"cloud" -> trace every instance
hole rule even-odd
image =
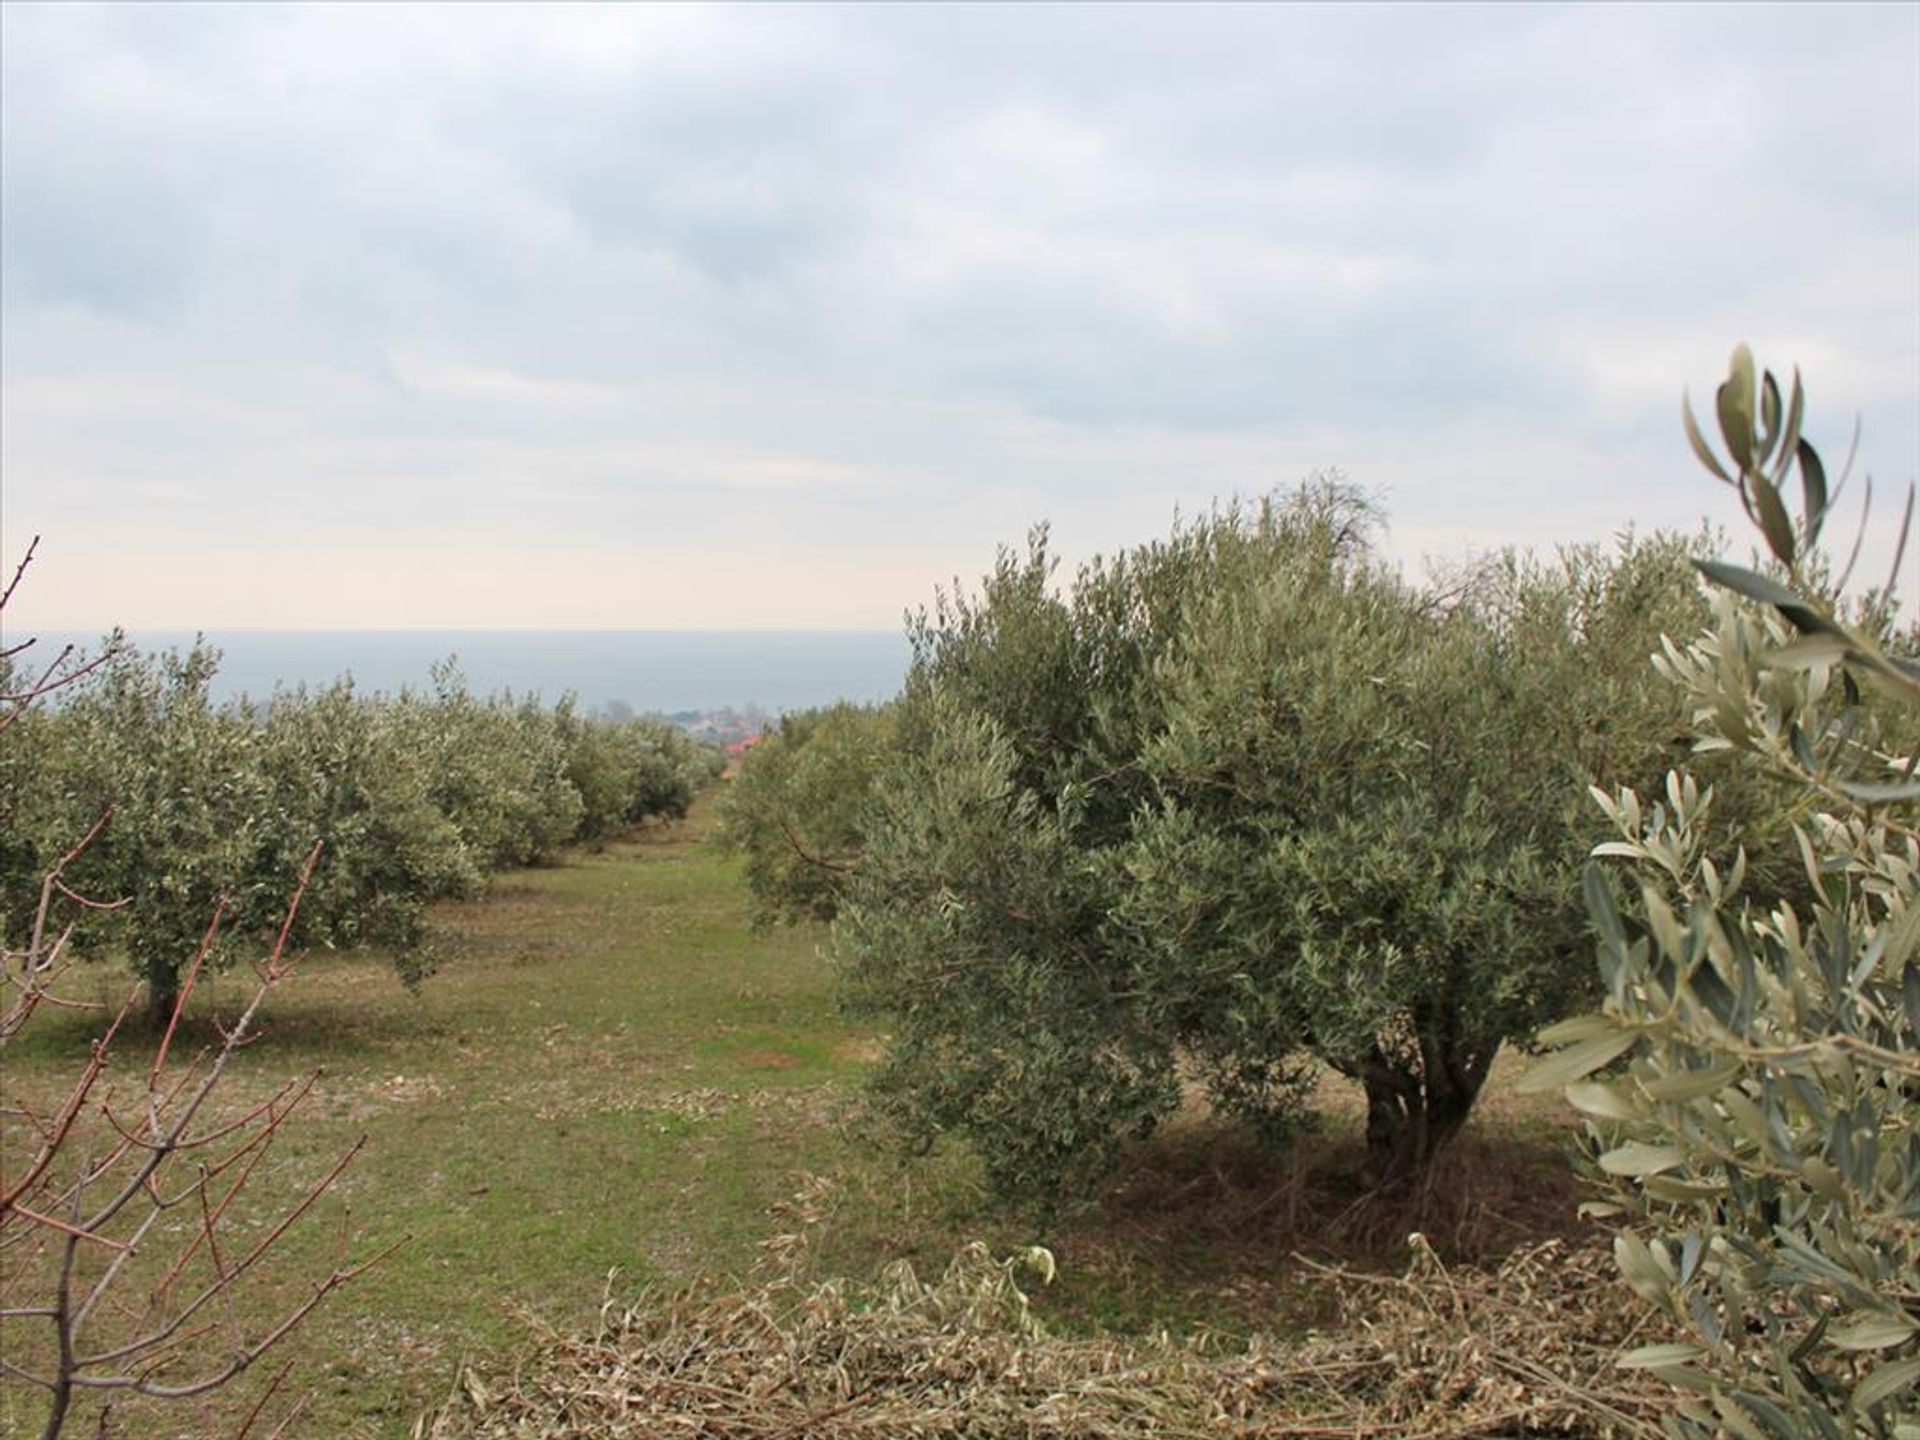
[[[1920,21],[1909,8],[1396,7],[4,7],[0,64],[0,458],[7,543],[41,529],[83,569],[28,598],[47,623],[213,623],[416,624],[453,594],[468,625],[515,622],[532,592],[569,597],[571,623],[656,623],[583,574],[738,567],[728,603],[745,624],[887,624],[946,575],[975,572],[1043,515],[1076,544],[1111,548],[1162,529],[1171,511],[1331,465],[1391,493],[1400,550],[1588,536],[1726,509],[1674,441],[1679,389],[1710,387],[1735,339],[1809,373],[1817,435],[1841,438],[1858,410],[1883,491],[1920,475]],[[304,582],[263,603],[258,557],[297,549]],[[465,585],[506,552],[548,569],[537,586]],[[165,545],[168,564],[131,565],[141,546]],[[832,556],[819,577],[784,555]]]

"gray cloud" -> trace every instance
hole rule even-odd
[[[357,594],[279,596],[277,616],[407,624],[420,592],[370,551],[536,544],[553,567],[577,547],[644,570],[731,548],[760,583],[761,623],[887,623],[942,575],[973,570],[1041,515],[1090,548],[1159,530],[1171,510],[1331,464],[1391,490],[1401,550],[1599,534],[1624,522],[1685,523],[1721,500],[1672,443],[1678,389],[1710,386],[1732,340],[1808,370],[1828,433],[1863,411],[1877,475],[1903,486],[1920,468],[1920,21],[1910,7],[759,7],[32,7],[0,9],[0,257],[7,542],[37,528],[90,557],[161,544],[212,575],[241,547],[356,555]],[[40,593],[58,622],[141,621],[219,596],[139,594],[94,573]],[[672,623],[681,613],[658,594],[639,615],[581,596],[577,623]],[[202,623],[249,619],[255,595]]]

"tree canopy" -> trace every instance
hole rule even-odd
[[[913,624],[914,663],[897,709],[897,754],[875,779],[858,866],[840,894],[836,949],[851,998],[883,1021],[892,1045],[873,1085],[879,1105],[917,1142],[951,1130],[972,1138],[1001,1189],[1043,1197],[1075,1190],[1106,1168],[1125,1136],[1150,1130],[1197,1080],[1218,1104],[1278,1138],[1296,1119],[1315,1066],[1330,1066],[1366,1087],[1372,1152],[1383,1175],[1421,1163],[1465,1120],[1496,1052],[1592,993],[1578,872],[1597,827],[1579,800],[1588,777],[1660,774],[1685,730],[1678,703],[1638,680],[1663,630],[1695,628],[1703,612],[1686,542],[1664,537],[1564,552],[1551,565],[1502,554],[1437,588],[1408,584],[1375,555],[1376,511],[1348,486],[1316,481],[1293,494],[1219,510],[1058,583],[1044,530],[1001,558],[976,595],[944,594]]]

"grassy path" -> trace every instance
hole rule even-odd
[[[525,1333],[521,1311],[561,1325],[590,1323],[611,1270],[625,1286],[745,1267],[767,1229],[766,1209],[791,1189],[790,1172],[821,1162],[842,1143],[831,1120],[858,1067],[861,1043],[835,1015],[815,934],[751,935],[733,868],[706,843],[700,816],[688,825],[501,880],[484,900],[448,908],[437,921],[441,969],[415,996],[401,989],[378,957],[314,957],[274,1001],[265,1038],[248,1052],[220,1098],[234,1109],[293,1075],[323,1070],[306,1118],[283,1133],[276,1173],[286,1193],[365,1133],[369,1144],[340,1187],[356,1255],[410,1235],[398,1252],[334,1297],[288,1345],[315,1397],[309,1435],[400,1436],[449,1383],[463,1354],[511,1345]],[[5,1057],[8,1098],[47,1098],[68,1074],[97,1021],[46,1011]],[[323,1273],[336,1256],[342,1206],[291,1233],[275,1273],[247,1289],[246,1308],[263,1320],[303,1275]],[[140,1417],[145,1435],[203,1435],[208,1416],[177,1404]],[[28,1433],[40,1404],[31,1390],[0,1388],[0,1434]],[[227,978],[195,997],[199,1022],[234,1009],[241,987]],[[150,1053],[141,1041],[121,1044],[116,1073],[131,1077]],[[123,977],[105,972],[82,982],[116,990]]]

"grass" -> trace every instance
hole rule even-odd
[[[308,1113],[285,1131],[267,1186],[290,1196],[363,1134],[367,1147],[321,1212],[288,1234],[273,1271],[242,1290],[242,1318],[263,1322],[336,1261],[343,1232],[354,1256],[405,1243],[319,1310],[282,1348],[313,1398],[301,1434],[397,1438],[448,1391],[464,1358],[505,1354],[524,1343],[529,1316],[563,1329],[591,1325],[607,1295],[751,1270],[777,1224],[768,1215],[812,1174],[831,1178],[835,1197],[816,1260],[823,1271],[865,1277],[903,1256],[934,1272],[969,1237],[1007,1248],[1044,1238],[1060,1258],[1063,1278],[1040,1301],[1048,1321],[1070,1330],[1210,1327],[1228,1333],[1306,1325],[1320,1314],[1311,1276],[1289,1258],[1302,1247],[1336,1259],[1393,1264],[1413,1227],[1462,1253],[1494,1253],[1569,1225],[1574,1202],[1549,1111],[1497,1101],[1498,1123],[1463,1143],[1455,1180],[1393,1208],[1371,1205],[1351,1185],[1351,1128],[1340,1120],[1283,1168],[1200,1116],[1137,1151],[1100,1207],[1042,1237],[987,1204],[963,1153],[903,1164],[865,1147],[851,1122],[855,1089],[878,1041],[836,1011],[819,931],[750,932],[736,867],[710,844],[702,812],[687,823],[501,880],[484,899],[443,910],[434,921],[440,969],[415,995],[402,991],[379,956],[313,956],[275,999],[264,1040],[242,1053],[224,1097],[235,1108],[297,1074],[322,1071]],[[5,1055],[6,1102],[46,1105],[73,1075],[99,1019],[44,1011]],[[119,1405],[110,1433],[187,1437],[228,1431],[260,1387],[246,1379],[209,1404]],[[37,1434],[42,1403],[34,1391],[0,1386],[0,1435]],[[239,979],[206,985],[194,1004],[196,1039],[240,1001]],[[121,1043],[116,1074],[139,1074],[148,1041]],[[81,982],[110,994],[123,977],[97,972]],[[68,1434],[94,1434],[92,1411],[70,1422]],[[22,1142],[17,1124],[0,1138],[9,1154]]]

